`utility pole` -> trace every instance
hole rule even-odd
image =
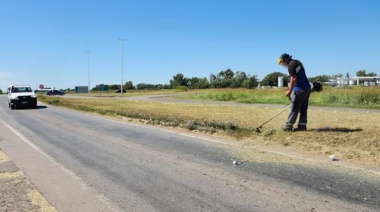
[[[90,50],[86,50],[88,51],[84,51],[86,52],[88,57],[88,62],[87,60],[88,64],[88,92],[90,95],[90,89],[91,91],[90,86],[90,64],[89,60]]]
[[[121,41],[121,95],[123,95],[123,44],[126,39],[122,38],[119,38],[119,41]]]

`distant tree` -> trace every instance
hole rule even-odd
[[[3,92],[0,88],[0,94],[4,93]]]
[[[217,88],[226,88],[230,87],[231,83],[232,83],[232,79],[226,78],[218,78],[218,79],[214,81],[216,89]]]
[[[120,89],[120,85],[116,84],[112,84],[112,86],[111,84],[109,88],[111,89],[109,90],[116,90]]]
[[[99,85],[97,85],[90,90],[92,91],[98,91],[99,89]]]
[[[248,79],[248,78],[245,72],[241,72],[237,71],[234,78],[233,78],[232,82],[230,86],[232,88],[237,88],[242,87],[243,82]]]
[[[136,89],[141,90],[147,89],[147,84],[143,83],[140,83],[136,85]]]
[[[228,69],[224,71],[220,71],[216,76],[215,79],[211,80],[212,82],[210,87],[215,88],[226,88],[230,87],[231,83],[232,83],[234,74],[232,70],[230,69]],[[211,77],[214,76],[216,75],[211,75]]]
[[[166,84],[158,84],[153,86],[155,87],[153,88],[158,89],[170,89],[170,85]]]
[[[97,85],[90,90],[94,91],[104,91],[109,90],[109,86],[104,84],[101,84]]]
[[[316,82],[314,81],[323,82],[328,82],[330,78],[330,76],[326,75],[318,75],[320,76],[310,77],[309,80],[311,82]]]
[[[163,87],[163,89],[170,89],[170,85],[168,84],[164,84]]]
[[[189,80],[188,87],[192,89],[204,89],[209,87],[209,82],[208,82],[206,77],[202,78],[194,77],[190,79]]]
[[[217,78],[214,74],[210,74],[210,79],[209,77],[210,83],[213,83],[216,79]]]
[[[228,70],[222,71],[221,70],[220,75],[224,77],[222,78],[229,79],[233,79],[234,75],[234,72],[230,69],[226,69]]]
[[[377,74],[373,72],[367,73],[366,74],[366,70],[360,70],[356,72],[356,75],[359,76],[377,76]]]
[[[210,74],[210,77],[209,88],[253,88],[257,86],[258,82],[257,75],[251,76],[243,71],[236,71],[236,73],[234,73],[231,69],[227,69],[223,71],[220,71],[217,75],[213,74]]]
[[[259,82],[258,83],[257,75],[252,75],[254,76],[251,76],[247,79],[244,80],[241,86],[241,87],[251,89],[256,88]]]
[[[337,74],[335,75],[331,75],[330,74],[329,79],[332,79],[336,80],[337,78],[341,78],[344,76],[341,74]]]
[[[189,79],[188,87],[193,89],[197,88],[197,86],[202,79],[197,77],[194,77]]]
[[[198,86],[199,89],[206,89],[210,87],[210,84],[206,77],[205,77],[203,78],[202,79],[199,83]]]
[[[273,86],[277,86],[278,84],[278,77],[284,77],[284,82],[287,82],[283,84],[286,85],[287,85],[289,81],[287,75],[280,72],[273,72],[264,77],[264,78],[261,82],[262,85]]]
[[[128,81],[127,83],[126,81],[123,87],[123,89],[128,90],[133,90],[134,88],[132,81]]]
[[[172,80],[170,80],[170,84],[171,88],[177,88],[179,86],[188,86],[189,79],[185,78],[183,74],[179,73],[176,75],[174,75]]]
[[[136,85],[136,89],[141,90],[150,89],[154,89],[154,85],[142,83]]]
[[[366,76],[366,70],[360,70],[356,72],[356,76]]]
[[[166,84],[162,85],[164,84],[158,84],[156,85],[152,84],[140,83],[136,85],[136,89],[141,90],[149,90],[166,89],[170,89],[170,85]]]

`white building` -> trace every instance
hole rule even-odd
[[[357,77],[343,78],[338,78],[335,80],[329,80],[329,82],[325,82],[325,84],[333,86],[337,85],[338,86],[352,86],[357,85],[357,86],[361,85],[368,86],[373,85],[380,86],[380,76],[359,76],[361,77],[355,76]]]
[[[372,85],[376,85],[379,86],[380,84],[380,76],[364,76],[366,77],[361,76],[359,77],[351,77],[350,80],[356,80],[356,85],[359,86],[361,81],[366,86]]]

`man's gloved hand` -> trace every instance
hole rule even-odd
[[[321,92],[323,89],[323,85],[320,83],[316,81],[314,83],[313,81],[312,91]]]

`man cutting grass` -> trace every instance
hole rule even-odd
[[[285,53],[280,56],[277,63],[287,68],[290,76],[290,83],[287,92],[285,93],[286,97],[290,98],[291,102],[292,102],[291,111],[286,122],[281,128],[285,131],[293,131],[293,126],[297,119],[298,114],[300,114],[298,125],[298,128],[294,129],[297,131],[307,131],[307,115],[309,99],[311,90],[311,86],[309,81],[306,75],[305,70],[303,64],[299,60],[293,59],[291,55]]]

